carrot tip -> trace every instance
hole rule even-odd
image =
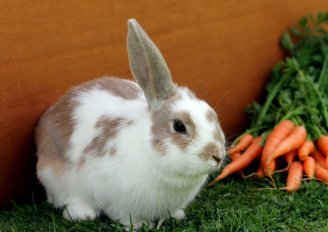
[[[206,186],[211,188],[214,187],[216,183],[217,182],[213,181],[211,182]]]
[[[255,171],[254,173],[251,173],[247,175],[244,175],[243,178],[246,179],[256,175]]]

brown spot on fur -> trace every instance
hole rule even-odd
[[[165,155],[167,143],[171,142],[176,145],[182,150],[186,150],[186,149],[196,137],[197,135],[196,127],[189,113],[187,112],[180,112],[174,113],[170,115],[172,105],[183,98],[183,93],[187,93],[188,97],[192,98],[196,98],[192,91],[185,87],[180,87],[178,91],[176,91],[175,95],[170,98],[166,103],[161,111],[157,114],[153,115],[153,120],[154,122],[152,127],[153,137],[152,141],[153,145],[157,150]],[[175,132],[172,128],[174,119],[179,119],[184,123],[187,128],[187,133],[186,135]]]
[[[81,157],[83,158],[79,160],[78,166],[79,168],[83,167],[86,161],[85,158]]]
[[[208,143],[204,148],[201,153],[200,156],[200,157],[202,160],[206,160],[210,159],[214,156],[217,157],[219,157],[219,154],[220,150],[218,146],[214,143]],[[218,159],[220,158],[216,158]]]
[[[44,170],[45,169],[49,169],[58,177],[60,177],[64,175],[66,171],[66,169],[67,163],[62,160],[62,159],[54,157],[47,157],[43,156],[38,158],[37,166],[37,170],[40,171]]]
[[[86,83],[81,86],[82,88],[91,89],[95,88],[98,89],[105,90],[116,96],[120,97],[127,100],[132,100],[137,98],[142,94],[142,90],[140,88],[135,82],[127,80],[117,78],[113,78],[105,77],[103,78],[97,79]]]
[[[121,98],[129,100],[137,98],[142,92],[136,83],[131,81],[115,78],[101,78],[88,82],[76,87],[74,87],[67,92],[64,96],[60,98],[58,102],[48,109],[42,116],[35,131],[35,135],[37,147],[37,156],[39,157],[44,156],[54,158],[59,158],[66,162],[65,154],[69,148],[69,144],[70,138],[73,132],[74,125],[74,121],[72,118],[72,113],[77,104],[76,97],[82,92],[92,89],[103,89]],[[94,139],[93,143],[101,146],[104,142],[100,137]],[[105,133],[109,132],[105,130]]]
[[[152,118],[155,119],[151,129],[152,131],[152,144],[155,149],[156,150],[162,154],[164,155],[166,152],[167,147],[166,144],[167,141],[165,140],[169,137],[170,131],[170,129],[168,124],[166,120],[161,120],[162,117],[158,120],[157,116]]]
[[[161,153],[165,155],[167,147],[166,143],[172,143],[178,146],[181,150],[185,150],[197,136],[197,133],[195,125],[188,112],[182,112],[174,113],[173,115],[169,115],[166,111],[159,114],[153,114],[152,137],[152,143],[155,149]],[[178,119],[182,121],[185,125],[187,129],[187,134],[182,134],[178,133],[173,130],[173,119]]]
[[[65,160],[64,156],[69,146],[69,141],[70,137],[73,132],[74,123],[71,114],[76,103],[72,97],[72,93],[69,93],[64,96],[54,105],[47,110],[42,116],[35,130],[35,136],[37,147],[37,155],[39,158],[44,156],[53,159],[60,159]]]
[[[45,164],[46,160],[55,165],[56,165],[53,160],[64,162],[68,162],[65,154],[69,148],[70,144],[69,145],[70,138],[73,132],[74,125],[74,121],[72,117],[72,113],[77,104],[76,98],[81,92],[96,88],[106,90],[112,94],[127,100],[136,99],[142,92],[136,83],[131,81],[114,78],[101,78],[88,82],[76,87],[74,87],[67,92],[64,96],[60,98],[58,102],[48,109],[42,116],[35,130],[35,136],[37,148],[38,164],[38,168],[42,168]],[[89,150],[98,145],[101,147],[104,146],[104,138],[98,137],[92,142],[94,146],[90,145]],[[104,132],[104,136],[111,132],[105,129]],[[128,124],[132,124],[131,120]]]
[[[105,148],[108,141],[115,136],[120,129],[120,127],[124,124],[131,124],[132,122],[122,118],[111,118],[107,116],[104,116],[99,119],[95,125],[96,128],[101,130],[101,133],[91,141],[83,151],[86,155],[92,153],[98,156],[103,156],[109,151]],[[116,153],[116,149],[112,147],[110,151],[109,152],[110,155],[114,155]]]
[[[180,149],[185,150],[190,143],[195,140],[195,139],[197,135],[196,127],[189,113],[187,112],[179,112],[174,115],[174,118],[180,119],[185,125],[187,129],[187,136],[182,135],[184,134],[174,133],[172,137],[172,142],[176,144]]]

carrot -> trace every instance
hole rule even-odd
[[[284,158],[287,164],[288,165],[284,168],[276,171],[275,173],[283,172],[288,170],[293,161],[294,161],[297,154],[297,152],[298,151],[294,150],[290,152],[289,152],[284,155]]]
[[[292,151],[291,151],[285,154],[284,157],[286,161],[287,165],[287,169],[289,168],[291,164],[294,160],[296,156],[297,152],[298,151],[294,150]]]
[[[228,154],[228,155],[232,162],[233,162],[238,159],[242,156],[240,152],[233,152],[235,153]],[[243,170],[237,171],[238,175],[239,174],[244,178],[245,176]]]
[[[321,135],[316,142],[316,144],[321,153],[322,153],[326,156],[324,157],[328,157],[328,136],[324,135]]]
[[[265,167],[262,167],[263,169],[264,174],[267,176],[271,176],[273,175],[276,168],[276,163],[274,159],[273,161],[269,162],[271,163],[265,166],[263,165]]]
[[[241,157],[241,153],[239,152],[236,152],[232,153],[228,154],[228,155],[231,160],[231,161],[235,161],[237,159]]]
[[[235,146],[229,149],[228,154],[231,154],[236,152],[240,152],[244,150],[250,145],[254,138],[251,134],[247,133],[248,134],[243,135]]]
[[[303,167],[300,161],[294,161],[288,170],[287,182],[286,187],[279,189],[283,189],[289,192],[295,192],[299,190],[301,186],[302,177],[303,173]]]
[[[325,162],[325,166],[324,166],[327,170],[328,168],[328,136],[326,135],[321,135],[317,141],[316,143],[319,150],[324,154],[326,158]]]
[[[328,170],[324,168],[318,164],[316,164],[315,169],[316,178],[324,182],[328,182]]]
[[[277,189],[281,190],[285,190],[288,192],[295,192],[299,190],[301,186],[303,171],[303,167],[301,162],[299,161],[293,161],[291,165],[289,169],[288,168],[288,173],[286,187],[279,188],[273,187],[275,188],[258,188],[253,190],[277,190]]]
[[[258,170],[256,171],[255,176],[259,179],[261,179],[265,177],[265,174],[263,168],[260,166]]]
[[[262,139],[261,136],[257,137],[256,137],[246,150],[241,157],[232,162],[225,167],[220,175],[219,175],[208,185],[212,186],[217,182],[221,180],[235,172],[239,171],[247,167],[253,161],[260,156],[262,149],[261,143]]]
[[[327,167],[324,165],[326,165],[325,160],[326,162],[324,155],[320,154],[322,153],[320,152],[316,150],[315,150],[313,154],[312,155],[318,165],[322,166],[323,168]]]
[[[314,178],[315,170],[316,163],[314,158],[310,156],[309,156],[304,160],[303,164],[303,168],[306,175],[311,179],[313,179]]]
[[[306,140],[301,146],[298,151],[298,156],[301,161],[304,161],[308,155],[312,153],[314,151],[315,147],[313,142],[309,140]]]
[[[267,161],[269,157],[274,151],[284,138],[286,138],[295,126],[293,122],[289,120],[283,120],[278,124],[268,136],[263,149],[263,153],[261,159],[261,164],[266,174],[267,175],[271,176],[273,172],[272,168],[273,169],[275,165],[271,164],[267,164]]]
[[[292,131],[278,146],[273,153],[268,159],[267,161],[267,165],[271,163],[272,161],[273,160],[280,156],[285,154],[293,150],[297,149],[302,145],[306,138],[307,134],[306,130],[304,126],[296,126]]]

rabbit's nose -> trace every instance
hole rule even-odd
[[[212,157],[215,161],[219,161],[221,160],[220,155],[220,149],[218,145],[212,142],[207,144],[203,147],[203,148],[200,153],[200,158],[204,160],[212,159]]]

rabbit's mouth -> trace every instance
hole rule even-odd
[[[218,156],[213,155],[212,157],[218,164],[222,161],[221,160]]]
[[[225,155],[222,160],[221,158],[219,163],[218,161],[217,169],[218,173],[221,173],[223,169],[230,161],[230,159],[228,155]]]

